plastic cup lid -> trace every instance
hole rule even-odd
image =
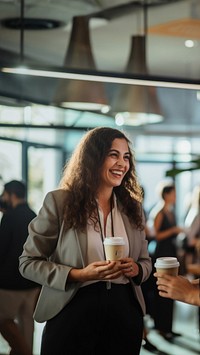
[[[180,264],[177,259],[178,258],[172,257],[161,257],[156,259],[156,263],[153,265],[157,268],[169,268],[178,267]]]
[[[125,245],[124,239],[121,237],[106,237],[104,241],[104,245]]]

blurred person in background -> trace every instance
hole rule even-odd
[[[10,354],[28,355],[32,355],[34,326],[33,315],[34,308],[39,289],[37,284],[22,277],[19,271],[19,256],[21,255],[23,247],[28,235],[28,225],[32,219],[36,216],[35,212],[30,208],[26,200],[26,186],[22,181],[12,180],[4,185],[4,189],[0,201],[0,208],[2,215],[0,226],[0,332],[11,348]]]
[[[152,271],[148,279],[144,282],[143,282],[141,286],[146,306],[146,312],[147,318],[145,315],[144,320],[144,325],[143,340],[142,344],[143,348],[155,354],[159,352],[158,348],[150,341],[148,336],[150,332],[149,321],[154,322],[155,304],[155,300],[154,296],[156,288],[155,279]],[[147,224],[148,217],[148,213],[145,209],[144,207],[145,191],[144,187],[142,185],[143,200],[143,204],[145,219],[145,228],[146,238],[148,242],[148,248],[149,254],[151,258],[152,264],[152,269],[153,271],[154,258],[154,250],[155,252],[154,244],[155,246],[154,241],[155,237],[152,234]]]
[[[200,184],[193,189],[191,204],[191,205],[185,220],[186,232],[186,238],[187,236],[186,243],[186,252],[187,256],[186,261],[187,264],[196,262],[200,263]]]
[[[175,212],[176,192],[174,183],[168,183],[161,186],[160,192],[162,203],[159,210],[157,210],[153,218],[155,238],[156,240],[156,245],[154,257],[155,261],[159,257],[165,257],[169,256],[173,257],[177,257],[177,244],[176,239],[178,234],[183,231],[182,227],[177,226]],[[181,335],[172,331],[173,322],[173,307],[174,303],[173,300],[161,298],[156,289],[155,296],[155,304],[156,306],[154,316],[155,328],[159,333],[162,336],[168,341],[172,341],[174,337]]]

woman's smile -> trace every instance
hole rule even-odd
[[[113,140],[112,145],[105,160],[101,170],[101,186],[113,187],[118,186],[121,184],[123,178],[129,169],[130,167],[130,154],[128,145],[126,140],[122,138],[117,138]]]
[[[122,177],[120,176],[124,175],[124,171],[118,170],[116,169],[114,170],[115,169],[109,171],[113,174],[113,175],[117,177]]]

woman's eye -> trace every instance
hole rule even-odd
[[[125,156],[124,159],[129,161],[130,160],[130,156]]]

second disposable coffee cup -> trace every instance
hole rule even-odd
[[[106,237],[104,240],[104,246],[105,250],[106,260],[111,260],[111,261],[120,259],[121,258],[124,256],[124,244],[125,246],[124,239],[121,237]]]
[[[166,274],[176,276],[178,275],[179,264],[180,265],[176,257],[161,257],[156,259],[156,263],[153,265],[156,267],[156,271],[160,273],[161,274]]]

